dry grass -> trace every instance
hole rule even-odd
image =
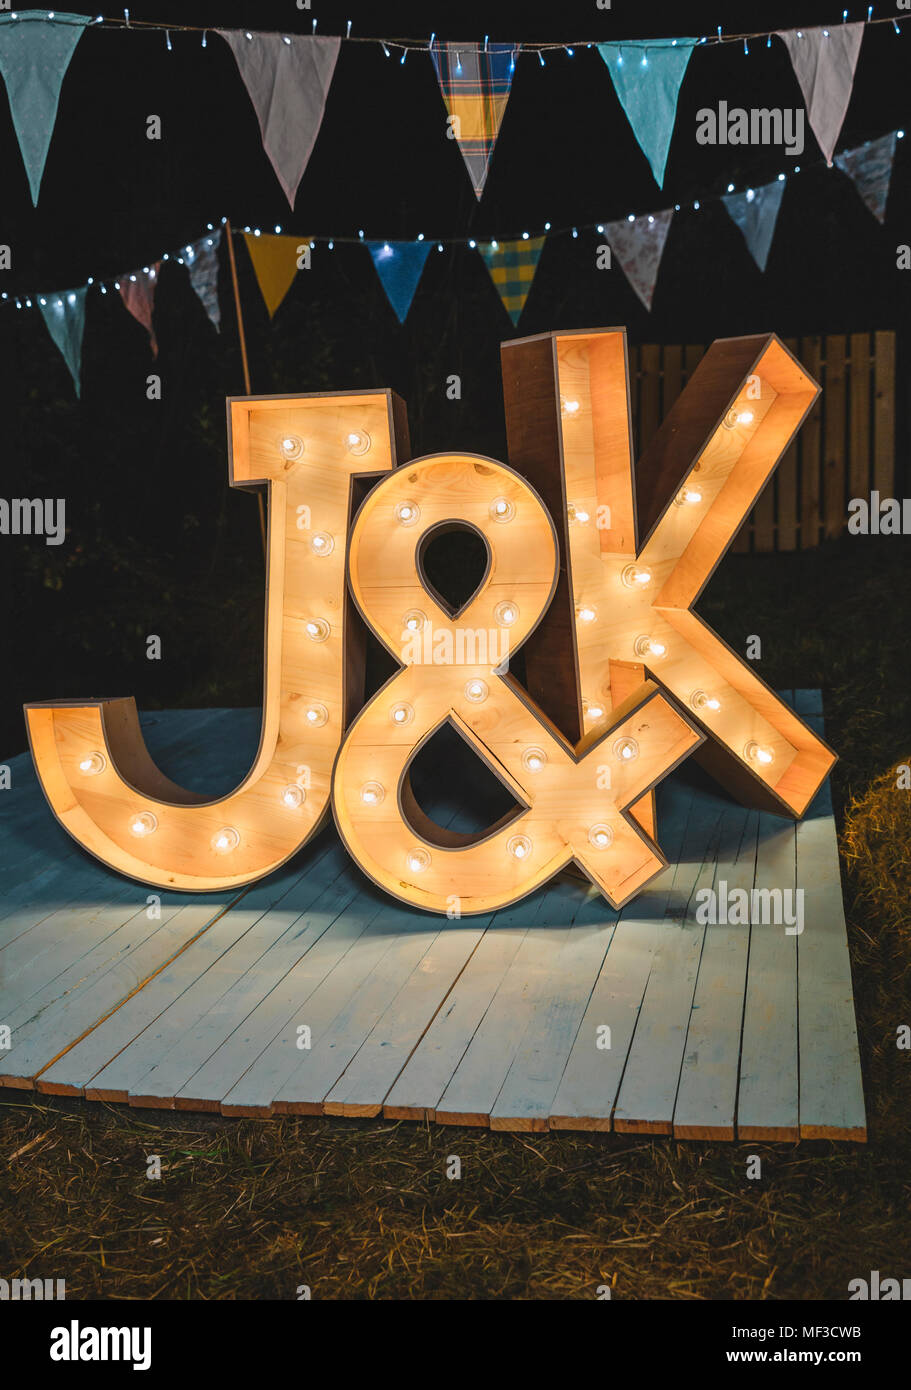
[[[0,1092],[0,1152],[11,1157],[0,1167],[0,1277],[66,1277],[69,1298],[293,1299],[302,1283],[320,1298],[592,1298],[599,1283],[611,1283],[616,1297],[694,1299],[845,1299],[849,1279],[876,1269],[901,1276],[911,1247],[911,1057],[895,1047],[896,1027],[911,1022],[911,793],[896,790],[894,766],[911,746],[911,686],[904,674],[905,616],[894,595],[907,592],[900,549],[872,551],[866,570],[836,546],[818,556],[752,561],[721,600],[700,609],[736,647],[740,631],[756,631],[755,612],[771,615],[760,629],[770,654],[762,673],[773,686],[822,684],[827,694],[828,735],[843,757],[834,789],[842,804],[846,900],[870,1130],[868,1146],[810,1143],[783,1145],[681,1143],[619,1135],[509,1135],[477,1130],[326,1118],[237,1121]],[[762,1181],[746,1179],[746,1158],[762,1155]],[[878,615],[876,628],[855,609],[859,592]],[[161,1181],[146,1178],[148,1154],[162,1157]],[[449,1154],[462,1158],[462,1179],[446,1179]],[[843,624],[854,603],[853,639],[846,643]],[[744,593],[742,613],[729,594]]]

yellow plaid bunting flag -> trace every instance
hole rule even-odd
[[[503,303],[513,323],[517,324],[525,304],[536,270],[541,250],[546,239],[542,237],[503,242],[479,243],[478,248],[485,262]]]

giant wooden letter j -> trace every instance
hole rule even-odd
[[[231,485],[269,491],[263,720],[259,752],[245,780],[217,801],[186,791],[162,775],[145,748],[132,698],[29,704],[26,715],[35,764],[52,809],[73,838],[107,865],[145,883],[197,892],[247,884],[276,869],[312,837],[332,808],[342,839],[363,870],[391,895],[432,911],[485,912],[521,898],[573,861],[616,907],[630,899],[664,866],[652,804],[654,786],[692,751],[740,800],[784,815],[801,816],[834,762],[834,754],[691,609],[818,394],[818,388],[774,334],[719,341],[711,347],[640,462],[638,488],[633,463],[624,330],[549,334],[505,344],[502,363],[511,467],[478,455],[450,453],[409,461],[404,407],[389,391],[232,399],[229,403]],[[447,721],[512,792],[515,811],[478,834],[458,834],[431,823],[411,792],[409,765],[428,738]],[[456,613],[425,577],[421,556],[429,538],[452,526],[474,529],[487,547],[487,571],[469,602]],[[398,660],[397,672],[364,704],[363,622]],[[525,688],[510,674],[508,657],[527,641]]]

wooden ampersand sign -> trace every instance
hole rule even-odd
[[[389,892],[419,907],[456,914],[482,912],[519,899],[573,859],[615,906],[625,902],[660,870],[651,788],[691,750],[742,800],[785,814],[803,814],[835,756],[690,609],[819,391],[775,335],[721,341],[711,347],[640,463],[647,486],[638,498],[632,464],[625,333],[613,331],[545,335],[504,345],[504,384],[511,462],[524,476],[489,459],[454,453],[399,464],[408,454],[404,407],[389,391],[229,400],[232,486],[268,488],[269,515],[263,731],[255,765],[233,794],[211,801],[165,779],[145,750],[133,699],[35,703],[25,708],[33,756],[48,802],[71,836],[110,867],[152,885],[202,892],[247,884],[273,871],[311,838],[332,806],[342,838],[362,868]],[[421,745],[447,720],[513,793],[516,814],[476,836],[455,835],[429,823],[411,793],[408,769]],[[454,615],[424,579],[420,556],[428,538],[452,524],[474,528],[488,547],[488,572],[464,609]],[[362,632],[345,588],[361,614],[402,667],[363,708]],[[529,694],[510,677],[507,659],[534,633],[527,655]],[[371,485],[350,530],[351,505]]]

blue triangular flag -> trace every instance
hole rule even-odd
[[[72,376],[77,397],[81,396],[81,364],[87,285],[77,289],[49,293],[38,297],[38,305],[52,339],[60,351]]]
[[[75,48],[91,17],[57,12],[52,20],[37,12],[26,11],[0,16],[0,70],[6,85],[12,116],[28,178],[33,205],[37,206],[39,191],[56,116],[61,86]]]
[[[675,39],[639,40],[631,42],[597,44],[598,49],[609,70],[618,96],[638,142],[649,162],[658,185],[663,186],[666,162],[675,122],[678,95],[692,51],[699,39],[682,37]]]
[[[873,215],[880,223],[884,221],[896,144],[897,131],[893,131],[882,137],[869,141],[854,149],[842,152],[834,157],[834,164],[852,180],[860,196]]]
[[[408,313],[430,249],[429,242],[389,241],[366,243],[383,287],[399,322],[403,323]]]
[[[751,254],[760,271],[765,271],[785,185],[785,180],[778,180],[756,189],[748,189],[742,193],[722,195],[722,200],[731,218],[741,231]]]

